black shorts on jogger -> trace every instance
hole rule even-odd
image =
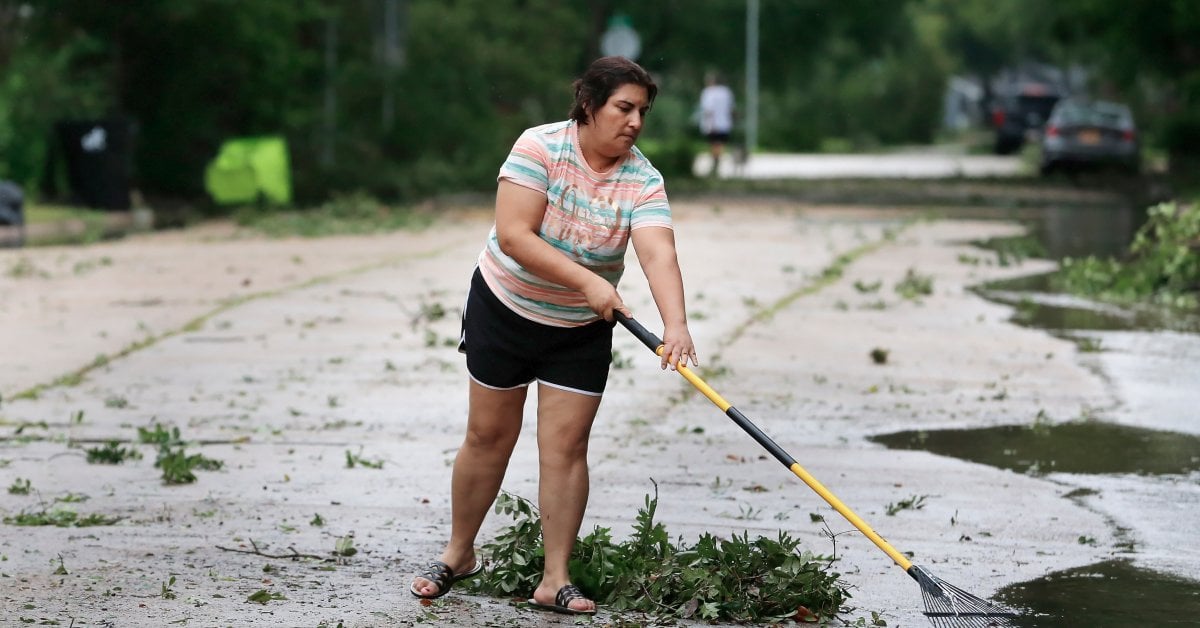
[[[554,387],[597,397],[604,392],[611,361],[612,333],[615,324],[601,320],[579,327],[555,327],[535,322],[520,316],[505,305],[492,293],[477,268],[473,274],[463,317],[459,350],[466,354],[468,372],[473,380],[486,387],[501,390],[523,387],[535,380]]]

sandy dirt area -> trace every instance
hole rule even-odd
[[[424,232],[320,239],[263,240],[220,225],[79,247],[0,251],[0,421],[0,485],[29,480],[30,494],[0,493],[3,515],[51,509],[65,497],[78,512],[122,517],[115,525],[84,528],[0,526],[0,618],[78,626],[238,626],[573,625],[574,620],[514,606],[510,601],[456,594],[422,607],[406,591],[413,570],[437,554],[448,526],[449,469],[465,425],[465,364],[452,347],[467,281],[491,220],[486,210],[455,210]],[[1067,495],[1070,485],[920,452],[889,450],[863,437],[894,430],[1031,423],[1039,413],[1064,420],[1117,402],[1102,376],[1081,364],[1074,343],[1009,323],[1009,308],[982,300],[966,288],[985,279],[1047,270],[1048,261],[1007,268],[962,259],[993,257],[968,241],[1021,232],[1015,224],[979,221],[926,221],[906,212],[720,201],[676,203],[677,236],[695,336],[712,385],[900,550],[945,579],[984,597],[1005,585],[1111,557],[1119,533],[1103,513]],[[646,495],[659,486],[659,518],[673,535],[789,532],[819,554],[835,550],[810,513],[823,514],[837,533],[853,528],[674,373],[659,371],[654,356],[618,327],[615,346],[622,364],[613,371],[590,451],[593,486],[584,532],[598,525],[625,535]],[[855,533],[837,536],[837,568],[853,591],[851,620],[880,610],[890,626],[926,626],[919,588],[868,540]],[[143,458],[118,465],[88,465],[83,449],[111,439],[130,441],[154,425],[178,428],[193,450],[225,464],[187,485],[165,486],[148,444]],[[514,494],[536,497],[536,456],[531,412],[503,487]],[[622,292],[639,320],[654,331],[662,328],[632,251]],[[337,539],[352,535],[358,553],[337,563],[273,559],[247,553],[332,555]],[[906,300],[892,289],[910,269],[933,279],[933,295]],[[887,515],[886,506],[923,495],[926,506]],[[510,522],[493,515],[484,525],[485,540]],[[259,590],[281,597],[260,605],[246,600]],[[835,281],[822,282],[822,272],[836,265],[844,271]],[[601,609],[596,625],[626,620]],[[886,365],[870,359],[876,347],[889,351]],[[347,456],[383,464],[347,466]]]

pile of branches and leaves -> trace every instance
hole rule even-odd
[[[584,593],[609,610],[641,613],[659,620],[688,619],[735,622],[770,622],[792,620],[823,623],[837,617],[850,595],[830,566],[835,559],[800,550],[798,541],[781,531],[776,539],[761,537],[750,539],[748,533],[723,539],[704,533],[694,545],[670,541],[664,525],[653,521],[658,502],[657,489],[653,499],[647,494],[644,507],[639,510],[631,538],[615,543],[608,528],[596,527],[592,533],[577,541],[570,562],[570,576]],[[536,507],[522,498],[503,492],[496,501],[496,512],[511,515],[516,522],[482,548],[486,569],[470,586],[474,591],[502,597],[529,596],[541,580],[544,560],[540,521]]]
[[[1149,303],[1183,309],[1196,309],[1200,304],[1200,203],[1182,204],[1167,202],[1149,208],[1147,221],[1138,231],[1124,259],[1090,257],[1064,260],[1056,282],[1066,292],[1124,304]]]

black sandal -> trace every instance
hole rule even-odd
[[[431,562],[426,566],[424,571],[414,576],[414,581],[410,586],[410,592],[413,596],[424,599],[437,599],[449,592],[454,583],[477,575],[482,569],[482,563],[477,559],[473,568],[461,574],[455,574],[450,566],[443,562],[435,560]],[[415,584],[415,578],[424,578],[438,587],[438,591],[431,595],[422,594],[417,591]]]
[[[567,584],[560,588],[556,595],[554,604],[541,604],[530,598],[527,602],[532,606],[541,609],[572,615],[593,615],[597,612],[594,608],[590,610],[579,610],[571,608],[569,604],[573,601],[581,599],[588,599],[580,590],[579,588],[572,584]]]

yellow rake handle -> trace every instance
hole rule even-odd
[[[743,414],[722,397],[701,378],[688,368],[681,364],[676,366],[679,373],[690,383],[784,465],[892,559],[899,566],[907,572],[913,565],[908,559],[881,537],[863,520],[806,470],[792,457]],[[625,316],[618,311],[614,311],[615,318],[646,346],[660,356],[664,348],[661,340],[651,332],[634,320]]]

